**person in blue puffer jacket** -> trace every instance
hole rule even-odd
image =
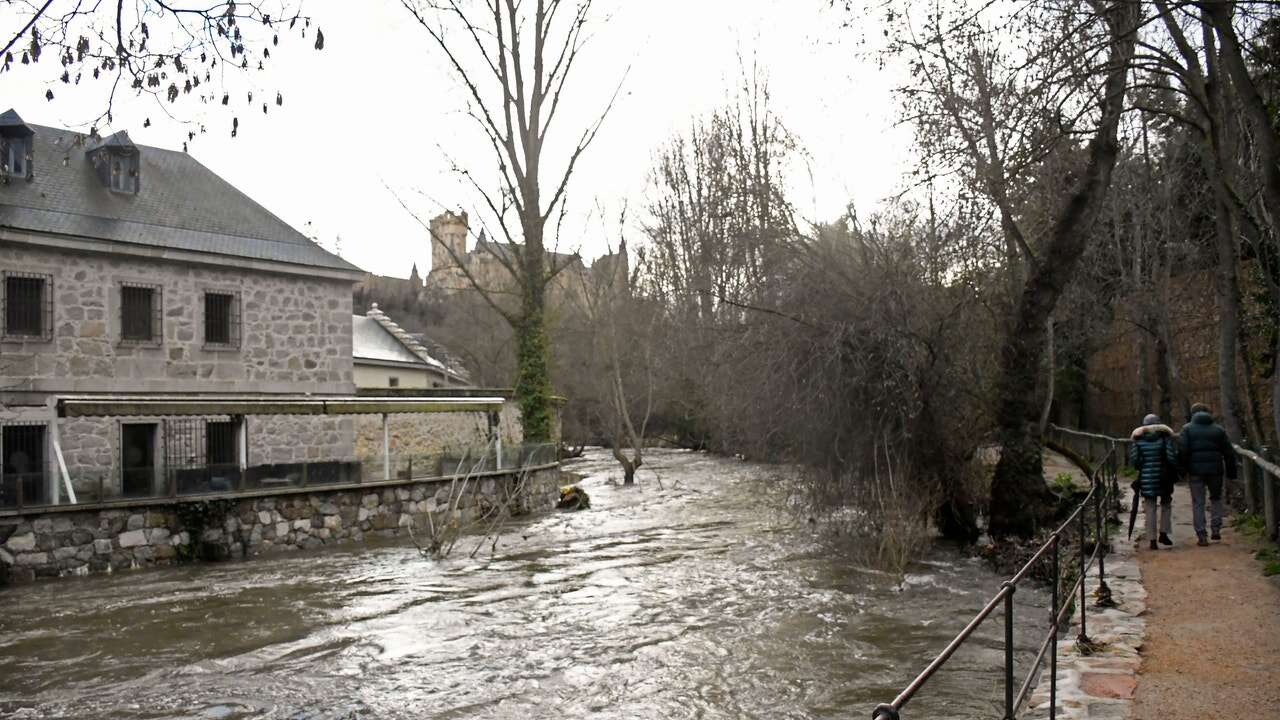
[[[1171,545],[1171,502],[1160,503],[1162,496],[1171,497],[1170,488],[1177,475],[1180,454],[1173,430],[1162,423],[1156,414],[1148,414],[1141,425],[1132,432],[1129,453],[1129,461],[1131,466],[1138,470],[1138,492],[1143,500],[1146,523],[1146,535],[1151,550],[1157,550],[1157,509],[1159,509],[1159,541]]]

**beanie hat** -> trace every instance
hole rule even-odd
[[[1158,415],[1154,414],[1147,414],[1143,419],[1142,424],[1145,426],[1149,426],[1161,424],[1161,421]]]

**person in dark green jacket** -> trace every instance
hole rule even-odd
[[[1207,489],[1212,506],[1210,527],[1213,540],[1221,540],[1220,532],[1223,522],[1223,477],[1235,480],[1237,473],[1236,457],[1233,446],[1225,430],[1215,422],[1209,406],[1199,403],[1192,406],[1192,417],[1179,434],[1182,457],[1182,464],[1188,475],[1192,502],[1193,525],[1198,538],[1198,545],[1207,546],[1205,519],[1205,494]]]
[[[1146,535],[1151,550],[1157,550],[1157,508],[1159,508],[1159,541],[1171,546],[1171,504],[1160,502],[1176,476],[1179,458],[1178,446],[1172,429],[1161,423],[1158,415],[1150,414],[1143,419],[1143,424],[1133,431],[1129,451],[1129,461],[1131,466],[1138,470],[1137,491],[1143,500],[1146,523]]]

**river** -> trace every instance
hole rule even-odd
[[[0,718],[343,718],[868,718],[875,704],[891,699],[998,589],[1000,580],[984,564],[943,546],[913,568],[901,593],[885,575],[855,566],[841,548],[819,538],[813,527],[780,510],[789,491],[783,469],[691,452],[654,451],[635,488],[615,486],[616,466],[600,451],[573,465],[593,499],[591,511],[546,514],[507,527],[494,553],[463,542],[444,562],[429,561],[407,543],[369,544],[228,563],[191,565],[45,582],[0,591]],[[997,614],[908,707],[903,719],[999,717],[1003,630]],[[1021,590],[1018,613],[1045,614],[1043,593]],[[1018,658],[1028,663],[1033,637],[1018,635]]]

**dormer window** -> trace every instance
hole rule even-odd
[[[130,140],[125,131],[120,131],[101,141],[86,151],[104,186],[115,192],[129,194],[137,194],[140,188],[140,154],[138,149]]]
[[[0,113],[0,182],[7,182],[12,178],[32,178],[32,166],[33,132],[12,109]]]

